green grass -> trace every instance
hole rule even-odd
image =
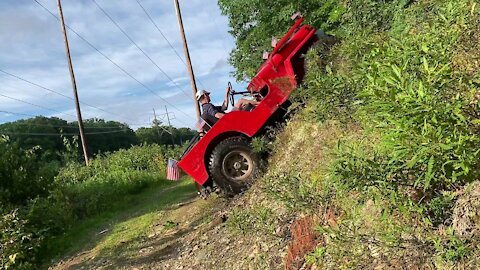
[[[263,233],[274,234],[276,226],[278,222],[276,218],[275,214],[272,209],[266,207],[258,206],[254,206],[247,208],[233,209],[230,214],[227,224],[229,228],[236,232],[244,234],[249,234],[261,231]]]
[[[340,27],[334,33],[341,41],[326,55],[311,51],[307,57],[309,69],[305,77],[305,85],[295,93],[307,101],[307,108],[291,122],[274,146],[278,150],[269,171],[262,180],[267,195],[283,203],[294,212],[333,213],[318,222],[317,230],[325,241],[307,258],[320,269],[410,268],[449,269],[478,269],[480,235],[477,231],[472,237],[461,236],[452,222],[456,216],[451,214],[460,209],[456,203],[465,186],[480,179],[479,99],[480,95],[478,56],[480,10],[477,1],[457,0],[394,1],[343,1],[349,8]],[[318,123],[319,130],[333,130],[329,123],[338,123],[341,132],[316,132],[312,127],[302,136],[298,136],[304,127],[313,126],[310,122]],[[480,212],[479,208],[469,207],[461,218],[468,220],[471,215]],[[310,138],[309,133],[321,135],[316,138]],[[303,168],[294,167],[298,159]],[[373,24],[361,27],[364,22]]]
[[[153,222],[163,211],[168,210],[170,206],[196,196],[195,189],[191,180],[185,179],[179,182],[158,183],[151,186],[144,192],[126,197],[124,200],[112,204],[110,211],[95,216],[82,221],[71,228],[64,234],[52,239],[48,243],[44,258],[59,258],[64,256],[73,254],[87,247],[94,247],[97,252],[107,252],[113,249],[122,243],[128,242],[147,233],[149,227]],[[104,233],[99,235],[99,233],[108,230]]]

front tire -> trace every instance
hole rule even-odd
[[[228,138],[220,142],[214,149],[210,158],[209,167],[210,175],[214,181],[224,192],[226,194],[230,196],[240,193],[250,186],[253,181],[260,171],[259,166],[260,164],[258,155],[253,150],[248,140],[244,137],[237,136]]]

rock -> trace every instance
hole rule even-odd
[[[223,237],[219,242],[223,244],[227,244],[231,242],[231,240],[229,238],[225,237]]]

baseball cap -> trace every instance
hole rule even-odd
[[[200,90],[196,92],[196,99],[199,100],[200,100],[201,97],[206,94],[210,94],[211,93],[205,90]]]

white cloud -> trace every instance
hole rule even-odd
[[[134,124],[144,124],[151,121],[154,107],[163,112],[165,104],[177,119],[172,122],[177,126],[194,126],[195,120],[190,87],[186,67],[142,11],[135,0],[97,1],[150,57],[173,79],[173,83],[142,54],[90,0],[63,1],[63,9],[67,23],[111,59],[153,91],[155,95],[117,68],[73,33],[68,32],[79,93],[82,102],[96,106],[113,113],[114,115],[82,105],[84,118],[98,117]],[[58,21],[32,1],[5,0],[0,3],[0,39],[7,42],[0,43],[0,68],[69,96],[72,92],[65,55],[64,46]],[[227,19],[221,16],[216,1],[191,0],[181,2],[184,22],[195,72],[200,87],[212,89],[215,102],[222,99],[227,81],[234,79],[228,76],[233,69],[225,62],[233,45],[233,40],[228,34]],[[70,120],[74,119],[66,114],[75,115],[72,101],[3,74],[0,78],[0,93],[63,112],[63,115],[5,98],[0,98],[0,109],[21,113],[50,116],[57,116]],[[183,59],[183,51],[172,1],[140,0],[142,4]],[[55,14],[59,13],[54,1],[38,0]],[[0,122],[12,121],[23,117],[19,115],[0,114]]]

